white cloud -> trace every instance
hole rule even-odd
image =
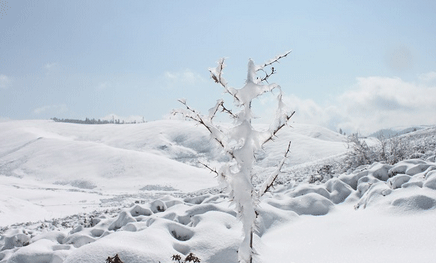
[[[368,77],[370,78],[359,78],[356,89],[346,92],[338,98],[342,107],[352,119],[346,123],[350,126],[358,127],[363,132],[373,131],[377,129],[385,128],[394,126],[424,124],[436,124],[436,87],[432,87],[403,81],[398,78]]]
[[[4,117],[0,116],[0,122],[4,122],[12,120],[11,119],[7,117]]]
[[[423,124],[436,125],[436,86],[413,83],[404,81],[398,78],[376,77],[367,77],[365,78],[358,78],[355,86],[350,90],[346,91],[338,97],[329,102],[324,107],[309,99],[302,99],[292,95],[285,96],[284,100],[289,108],[296,110],[296,114],[293,118],[294,122],[311,123],[324,126],[334,130],[341,128],[349,132],[355,132],[359,131],[363,134],[368,134],[383,128],[399,126],[407,126]]]
[[[96,88],[97,91],[102,91],[110,87],[111,87],[111,83],[109,82],[102,82],[101,84],[100,82]]]
[[[46,69],[46,74],[49,75],[55,73],[59,68],[59,64],[55,62],[51,62],[53,63],[46,63],[44,66],[45,71]]]
[[[44,65],[44,69],[45,68],[48,70],[55,68],[58,64],[59,63],[54,62],[52,63],[48,63]]]
[[[166,81],[170,86],[174,86],[176,84],[184,84],[193,85],[200,82],[204,82],[205,81],[203,77],[199,74],[189,69],[186,69],[180,72],[166,72],[164,73],[164,77]]]
[[[48,105],[40,107],[37,108],[33,110],[33,114],[37,115],[46,114],[51,114],[53,115],[67,112],[68,110],[67,106],[65,104],[62,104],[58,105]]]
[[[5,89],[9,87],[11,82],[11,79],[5,75],[4,74],[0,74],[0,89]]]
[[[421,75],[420,73],[419,78],[421,81],[426,83],[436,81],[436,71],[433,71],[428,73],[422,74]]]
[[[327,125],[326,121],[328,118],[327,113],[324,108],[323,108],[311,99],[302,99],[294,95],[284,96],[284,102],[290,109],[295,110],[297,114],[293,116],[293,121],[298,122],[308,123],[322,125],[324,126]]]

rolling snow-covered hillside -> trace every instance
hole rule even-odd
[[[69,215],[65,206],[77,207],[74,212],[86,211],[107,205],[108,200],[120,195],[144,196],[154,189],[153,193],[170,191],[188,192],[218,186],[213,174],[198,164],[198,158],[217,165],[226,159],[209,139],[208,131],[190,122],[167,120],[139,124],[119,125],[112,124],[100,125],[90,125],[63,123],[41,120],[13,121],[0,123],[0,176],[4,179],[0,180],[0,199],[6,213],[0,213],[0,225],[9,224],[15,222],[14,212],[18,214],[17,221],[43,219],[48,217]],[[275,142],[269,144],[259,166],[264,167],[275,167],[282,158],[288,139],[293,141],[292,150],[297,153],[290,158],[290,165],[299,164],[343,153],[346,149],[343,136],[321,127],[295,124],[294,128],[286,129],[280,134]],[[60,191],[69,193],[68,201],[58,197]],[[30,207],[34,212],[29,219],[27,211],[16,207]],[[49,205],[38,203],[40,199],[49,200]],[[32,195],[41,196],[35,201]]]
[[[216,167],[227,160],[210,141],[207,131],[191,122],[169,120],[127,125],[90,125],[38,121],[9,121],[0,123],[0,263],[20,263],[103,262],[108,257],[118,254],[125,263],[156,262],[170,262],[173,254],[187,255],[192,252],[207,263],[236,263],[242,225],[213,174],[199,164],[199,160]],[[339,174],[324,182],[277,185],[273,192],[265,194],[260,201],[258,228],[253,244],[258,254],[254,262],[431,262],[436,260],[434,253],[436,204],[436,165],[431,158],[427,160],[406,160],[393,165],[379,163],[363,166],[352,172]],[[296,166],[306,166],[329,159],[339,159],[347,150],[344,136],[318,126],[292,123],[292,128],[282,130],[274,141],[265,146],[264,152],[258,154],[255,169],[259,176],[266,176],[282,159],[288,140],[292,141],[291,154],[284,171]]]

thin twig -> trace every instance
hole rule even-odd
[[[224,112],[228,113],[232,118],[236,119],[237,117],[232,111],[228,109],[224,106],[224,102],[220,105],[222,109],[221,111]]]
[[[219,175],[219,174],[215,168],[212,168],[206,164],[200,161],[198,162],[210,171],[210,172],[215,173],[218,177]]]
[[[212,79],[223,87],[227,93],[234,97],[234,99],[240,102],[239,98],[237,97],[236,93],[232,92],[225,82],[224,81],[222,77],[222,73],[224,68],[224,64],[225,58],[223,58],[218,62],[219,66],[217,68],[218,72],[217,73],[218,75],[215,74],[212,69],[208,69],[211,74]]]
[[[266,73],[265,72],[266,76],[265,77],[260,79],[260,82],[266,81],[268,84],[268,81],[267,81],[269,77],[276,73],[275,68],[273,67],[271,68],[271,72],[270,74]]]
[[[276,137],[276,134],[285,126],[286,126],[287,123],[292,117],[295,113],[295,112],[294,110],[291,114],[286,116],[286,120],[283,124],[279,126],[274,130],[269,138],[265,140],[263,144],[267,143],[268,141],[273,140],[274,137]]]
[[[181,103],[187,108],[187,110],[194,114],[194,116],[186,114],[180,113],[182,114],[186,117],[184,118],[188,118],[200,124],[206,128],[212,136],[214,139],[222,148],[224,150],[234,159],[235,159],[235,157],[232,151],[227,150],[227,149],[222,141],[215,136],[214,135],[214,131],[213,133],[212,128],[207,125],[199,113],[198,113],[187,105],[186,101],[182,100],[177,100]],[[215,127],[214,126],[215,129],[221,133],[223,132],[219,129]],[[175,113],[179,113],[181,112],[177,112]]]
[[[292,52],[292,50],[285,52],[284,54],[280,55],[275,58],[270,60],[271,61],[266,62],[262,65],[261,66],[257,66],[256,71],[262,70],[266,67],[272,64],[277,62],[278,63],[280,59],[284,58]]]
[[[265,182],[265,183],[269,181],[270,181],[267,185],[262,187],[260,192],[260,196],[262,196],[267,192],[268,192],[271,187],[273,187],[274,183],[278,176],[281,172],[282,167],[283,167],[285,162],[288,157],[289,152],[290,154],[291,140],[289,143],[285,154],[277,169],[269,178],[273,178]]]

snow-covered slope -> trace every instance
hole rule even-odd
[[[132,125],[91,125],[60,123],[49,121],[11,121],[0,123],[0,175],[39,180],[43,182],[74,186],[86,189],[108,189],[116,185],[115,190],[137,190],[147,185],[160,183],[164,181],[170,186],[180,190],[191,191],[196,187],[210,187],[214,185],[205,171],[191,166],[198,166],[198,159],[203,158],[212,161],[219,162],[227,160],[210,140],[206,130],[189,122],[171,121],[161,121]],[[292,140],[292,151],[297,153],[290,158],[290,165],[299,164],[343,153],[346,149],[343,136],[321,127],[306,125],[294,125],[294,128],[284,129],[275,141],[266,145],[265,154],[258,164],[264,167],[274,167],[280,161],[288,141]],[[187,181],[196,182],[194,187],[190,187]],[[112,180],[119,180],[116,184],[112,184]]]
[[[3,205],[2,213],[0,213],[0,226],[18,221],[43,219],[52,216],[57,217],[107,206],[107,200],[119,200],[115,196],[139,196],[148,195],[146,190],[167,191],[190,191],[217,186],[216,181],[209,172],[166,157],[166,136],[172,135],[164,132],[165,126],[160,126],[161,131],[152,125],[85,125],[58,123],[47,121],[12,121],[0,123],[0,200]],[[194,155],[191,149],[185,149],[181,146],[175,146],[171,154],[176,160],[178,152]],[[181,127],[180,135],[190,131]],[[29,214],[28,209],[33,212]]]
[[[113,196],[130,196],[134,197],[148,195],[151,190],[163,192],[188,192],[218,186],[214,176],[207,170],[198,165],[198,159],[204,159],[214,164],[227,160],[210,140],[206,130],[190,122],[171,120],[165,120],[146,123],[125,125],[90,125],[63,123],[41,120],[13,121],[0,123],[0,200],[7,205],[2,206],[7,213],[0,213],[0,226],[18,221],[43,219],[52,216],[64,216],[68,214],[67,206],[74,208],[71,212],[87,211],[108,205],[106,200],[119,200]],[[299,153],[290,158],[290,165],[298,164],[345,152],[345,147],[341,135],[317,126],[301,125],[296,124],[292,129],[284,129],[275,142],[266,145],[266,153],[258,165],[262,167],[275,167],[282,158],[288,139],[293,141],[292,150]],[[13,207],[27,207],[35,212],[27,219],[25,209],[14,209]],[[40,205],[38,201],[42,196],[49,204]],[[59,197],[59,192],[68,193],[68,198]]]
[[[277,138],[271,143],[265,145],[265,151],[268,155],[258,165],[262,167],[274,167],[282,157],[286,149],[288,142],[292,141],[291,150],[292,154],[290,155],[289,162],[289,166],[293,166],[321,160],[346,153],[347,148],[346,137],[340,134],[319,126],[306,124],[292,124],[292,128],[284,129],[278,133]]]
[[[258,231],[254,241],[254,247],[259,254],[253,262],[334,262],[339,263],[356,262],[360,263],[377,262],[431,262],[435,260],[434,245],[436,206],[436,164],[419,160],[409,160],[393,165],[376,163],[349,174],[343,174],[322,184],[301,184],[297,187],[286,186],[278,188],[274,193],[265,195],[261,201],[258,220]],[[225,194],[206,194],[182,198],[166,196],[149,203],[135,204],[128,208],[114,211],[96,212],[32,224],[18,225],[8,229],[0,229],[2,236],[1,243],[0,262],[42,262],[85,262],[96,263],[117,254],[125,262],[137,263],[148,262],[169,262],[172,255],[180,254],[184,257],[193,252],[205,263],[237,263],[237,247],[241,239],[241,225]]]
[[[103,262],[108,257],[118,254],[125,263],[160,262],[171,262],[171,255],[180,254],[184,257],[192,252],[207,263],[237,263],[237,249],[242,239],[241,224],[224,193],[220,192],[213,174],[198,165],[198,158],[217,165],[226,160],[210,141],[206,130],[189,122],[167,120],[133,125],[89,125],[58,123],[50,121],[12,121],[0,123],[0,263],[22,263]],[[267,193],[260,201],[258,232],[254,240],[255,248],[259,254],[254,261],[271,262],[435,262],[434,247],[436,204],[436,165],[433,161],[407,160],[394,165],[378,163],[360,168],[352,173],[336,175],[325,183],[311,184],[284,184],[275,188],[273,193]],[[343,154],[347,149],[343,136],[317,126],[293,123],[293,129],[283,129],[273,143],[266,144],[264,153],[259,153],[257,173],[267,173],[281,160],[288,142],[292,141],[291,156],[286,168],[316,162]]]
[[[368,137],[377,137],[389,138],[410,133],[411,133],[422,130],[434,129],[436,127],[433,125],[419,125],[415,126],[400,126],[387,129],[383,129],[373,133]]]
[[[14,122],[0,123],[0,134],[2,141],[0,156],[0,174],[26,179],[32,178],[44,182],[65,185],[70,185],[85,189],[114,190],[130,191],[137,190],[147,185],[159,184],[165,181],[168,186],[185,191],[195,190],[199,187],[210,187],[216,185],[206,171],[172,160],[178,158],[178,152],[183,152],[186,156],[192,149],[183,149],[183,146],[174,146],[171,152],[173,159],[166,157],[166,144],[172,144],[167,140],[173,130],[163,134],[165,127],[158,129],[153,125],[87,125],[60,123],[56,123],[49,121],[20,121]],[[174,137],[185,135],[181,132]],[[195,147],[195,142],[189,145]],[[189,185],[189,181],[196,182]]]

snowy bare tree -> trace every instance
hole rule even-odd
[[[224,100],[218,100],[215,106],[209,110],[209,115],[203,115],[192,108],[183,100],[178,100],[186,107],[173,113],[178,114],[183,114],[186,118],[194,121],[203,126],[210,132],[212,139],[218,143],[230,158],[229,162],[218,169],[214,169],[204,163],[207,168],[216,173],[221,180],[226,183],[230,199],[236,205],[237,213],[243,224],[243,230],[244,238],[238,250],[238,262],[248,263],[253,261],[253,236],[256,224],[258,199],[271,188],[280,172],[290,151],[290,141],[287,147],[283,159],[278,165],[277,169],[257,188],[253,185],[253,165],[255,161],[255,154],[262,149],[263,145],[274,140],[276,135],[288,122],[295,112],[287,111],[282,101],[282,92],[280,86],[276,84],[269,84],[268,79],[277,72],[272,65],[288,55],[291,50],[260,65],[255,65],[254,61],[250,59],[248,63],[248,72],[245,85],[239,89],[231,88],[223,77],[224,62],[225,58],[219,59],[217,68],[210,68],[211,78],[223,87],[225,91],[232,97],[236,111],[231,110],[224,105]],[[267,131],[256,130],[252,125],[253,114],[252,109],[252,101],[263,94],[274,90],[278,90],[277,98],[278,102],[275,119]],[[225,128],[216,124],[212,121],[218,112],[226,114],[234,121],[233,126]],[[258,72],[263,72],[263,77],[257,77]],[[267,66],[271,68],[266,71]]]

